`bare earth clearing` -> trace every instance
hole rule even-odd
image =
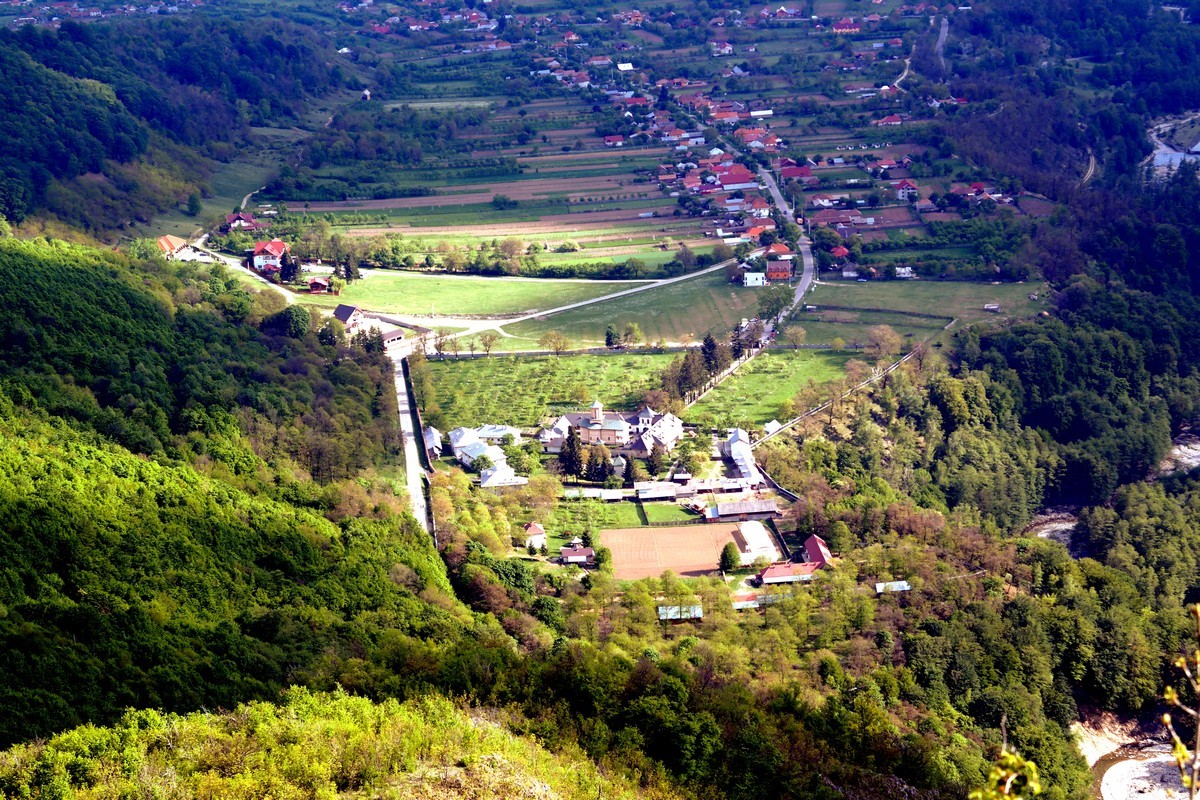
[[[664,570],[671,570],[685,578],[711,574],[716,571],[721,551],[728,542],[732,541],[736,523],[710,525],[685,525],[673,527],[621,529],[600,531],[601,542],[612,551],[616,578],[626,580],[659,576]]]

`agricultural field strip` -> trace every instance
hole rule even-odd
[[[533,320],[540,320],[554,315],[603,302],[609,301],[650,290],[691,280],[723,269],[730,264],[738,263],[740,259],[731,259],[683,276],[664,279],[590,300],[578,302],[543,311],[537,311],[516,318],[504,320],[503,324],[508,325]],[[753,258],[762,254],[765,250],[761,248],[748,253],[746,258]],[[466,335],[466,331],[457,335]]]

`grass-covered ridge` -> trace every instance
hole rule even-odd
[[[16,747],[0,756],[0,792],[16,796],[48,796],[55,788],[79,799],[136,796],[172,798],[398,798],[442,798],[517,797],[630,799],[668,797],[663,792],[639,790],[625,780],[604,775],[579,752],[552,754],[531,739],[516,736],[478,715],[469,715],[443,698],[429,697],[402,703],[392,700],[377,705],[361,698],[291,689],[280,706],[260,702],[243,705],[229,713],[163,714],[156,711],[130,711],[112,728],[83,727],[58,735],[48,742]]]
[[[429,539],[409,515],[371,514],[336,525],[315,513],[239,490],[187,467],[167,465],[143,458],[58,421],[34,418],[0,395],[0,545],[5,555],[0,584],[0,698],[6,710],[0,731],[4,743],[50,733],[80,722],[110,720],[127,706],[188,710],[200,707],[229,707],[246,699],[275,696],[285,685],[298,681],[317,687],[366,684],[367,663],[388,646],[397,664],[416,651],[429,655],[452,644],[473,622],[452,597],[443,567]],[[402,694],[427,680],[411,670],[400,669],[385,679],[373,675],[370,687]]]

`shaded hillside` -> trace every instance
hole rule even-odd
[[[8,239],[0,242],[0,303],[9,311],[0,317],[0,386],[9,386],[15,398],[30,397],[44,410],[82,423],[134,451],[192,458],[203,456],[240,475],[253,475],[261,459],[277,468],[291,461],[321,482],[346,478],[396,452],[398,431],[390,361],[384,355],[346,348],[329,330],[321,337],[307,312],[281,309],[282,299],[270,293],[252,295],[220,266],[138,263],[118,254],[87,248]]]
[[[230,157],[250,126],[294,120],[313,96],[323,94],[342,80],[339,72],[325,63],[328,46],[321,34],[286,22],[266,26],[230,19],[191,15],[186,19],[135,19],[93,24],[64,22],[59,30],[32,27],[0,32],[0,69],[6,77],[0,98],[0,215],[17,223],[33,212],[49,211],[70,224],[102,234],[148,218],[202,190],[210,170],[201,156]]]

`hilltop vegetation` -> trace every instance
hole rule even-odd
[[[881,228],[854,235],[843,255],[884,268],[914,260],[920,274],[1045,279],[1051,301],[1017,324],[978,311],[950,338],[762,447],[760,463],[799,498],[776,525],[788,543],[820,534],[838,557],[803,587],[756,612],[734,612],[725,582],[670,575],[619,583],[604,566],[581,575],[510,548],[527,520],[597,533],[587,505],[566,513],[550,476],[505,493],[480,492],[461,471],[432,477],[439,553],[390,481],[398,453],[392,366],[376,339],[346,344],[341,329],[206,265],[172,264],[44,241],[0,243],[0,701],[0,743],[20,742],[95,723],[0,756],[0,794],[201,796],[476,795],[646,796],[951,799],[980,784],[1003,741],[1038,763],[1052,800],[1084,799],[1092,779],[1069,734],[1082,705],[1133,714],[1152,710],[1186,631],[1183,604],[1200,596],[1197,477],[1145,482],[1176,433],[1200,419],[1200,182],[1191,170],[1145,186],[1137,173],[1145,114],[1174,110],[1195,96],[1196,29],[1135,1],[1079,5],[996,0],[954,17],[944,63],[934,44],[939,26],[892,9],[873,32],[831,37],[808,19],[727,27],[716,6],[690,8],[680,29],[665,8],[638,30],[579,5],[548,21],[514,18],[512,31],[579,68],[587,56],[550,43],[577,21],[584,36],[673,81],[643,106],[662,104],[674,125],[703,126],[674,83],[686,75],[751,107],[778,91],[770,124],[807,150],[871,150],[868,162],[813,158],[814,178],[847,193],[844,211],[880,207]],[[646,197],[670,145],[601,142],[600,135],[650,124],[574,76],[527,76],[545,62],[461,51],[452,33],[363,31],[359,21],[330,26],[356,45],[334,62],[326,35],[305,24],[251,25],[196,13],[195,17],[0,33],[13,75],[0,198],[14,218],[40,208],[91,228],[123,225],[200,187],[199,154],[227,158],[251,125],[297,121],[309,97],[379,76],[377,99],[320,115],[271,190],[297,199],[405,192],[405,206],[320,211],[334,224],[409,225],[433,182],[462,190],[453,214],[473,235],[436,244],[377,233],[353,248],[328,226],[304,242],[300,217],[276,217],[307,254],[347,265],[376,248],[389,264],[505,272],[536,268],[559,222],[516,236],[502,215],[623,203],[645,223],[621,234],[672,258],[662,214],[704,217],[703,200]],[[638,401],[638,364],[614,358],[628,385],[560,359],[522,362],[505,379],[564,384],[530,391],[492,379],[490,404],[438,376],[455,365],[413,370],[419,400],[435,423],[503,422],[505,398],[524,392],[524,420],[595,395],[614,404]],[[554,327],[587,342],[634,318],[655,339],[729,329],[758,299],[716,274],[670,288],[672,304],[646,294],[519,327],[527,345]],[[916,178],[937,178],[937,223],[884,195],[883,155]],[[1070,547],[1025,532],[1050,503],[1077,506],[1081,522]],[[913,72],[896,96],[845,88],[842,72],[890,81],[911,46]],[[463,98],[481,86],[510,102],[416,108],[378,96]],[[709,58],[715,28],[750,56],[735,70]],[[815,405],[812,391],[744,389],[783,409]],[[894,111],[906,141],[879,145],[871,120]],[[1043,192],[1030,214],[977,193],[1018,196],[1022,186]],[[701,604],[703,618],[663,625],[659,606]],[[73,129],[40,126],[15,113],[27,100]],[[468,182],[491,177],[535,185],[520,197]],[[480,720],[489,717],[563,755],[551,758]],[[816,233],[826,267],[843,237]],[[617,50],[630,27],[647,50]],[[857,358],[843,369],[861,379],[872,367]],[[908,591],[875,591],[882,581],[908,581]],[[682,178],[666,163],[661,195]],[[170,715],[219,706],[232,714]],[[698,154],[722,140],[705,129]],[[475,706],[469,717],[439,696]],[[952,310],[919,307],[923,320]]]
[[[668,792],[641,792],[626,779],[602,773],[576,753],[552,755],[534,742],[508,734],[500,725],[479,715],[469,715],[444,699],[428,698],[406,702],[387,701],[379,705],[341,693],[321,694],[298,689],[289,691],[280,705],[253,702],[227,712],[181,716],[153,711],[130,712],[111,728],[83,727],[56,736],[47,742],[14,748],[0,759],[0,791],[10,795],[42,797],[62,791],[81,799],[131,795],[176,798],[367,798],[371,797],[410,798],[549,797],[584,800],[674,797]]]

